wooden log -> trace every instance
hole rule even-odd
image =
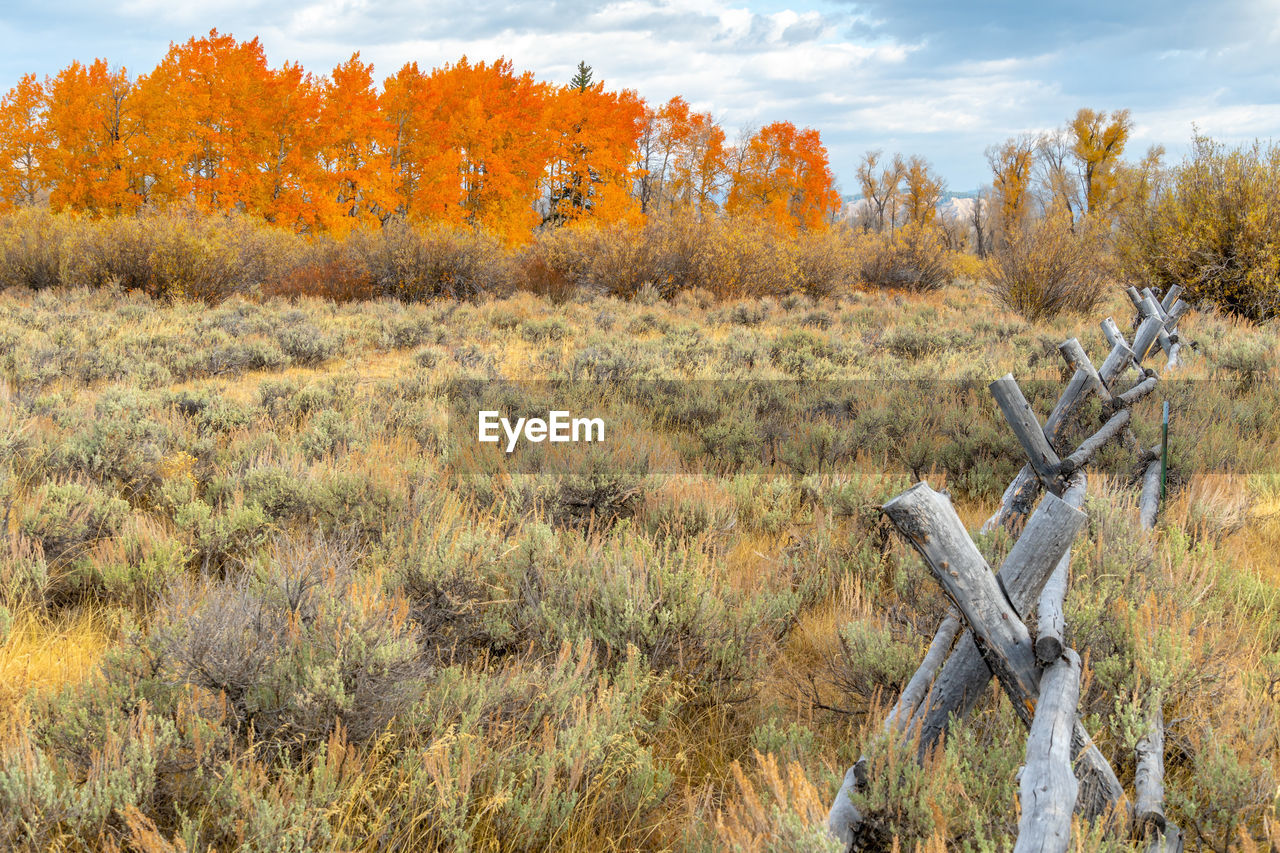
[[[1173,284],[1166,292],[1161,302],[1161,306],[1167,314],[1185,289],[1181,285]]]
[[[1144,373],[1132,349],[1121,340],[1115,344],[1099,369],[1100,378],[1109,388],[1127,369],[1134,368],[1139,374]]]
[[[926,696],[930,686],[949,653],[961,626],[959,615],[953,610],[943,620],[928,648],[921,664],[904,689],[897,702],[885,721],[885,730],[907,731],[916,717],[917,710]]]
[[[991,533],[1003,523],[1011,525],[1014,519],[1025,517],[1030,512],[1035,499],[1040,494],[1040,483],[1030,465],[1024,465],[1003,493],[999,508],[985,521],[979,531],[984,534]]]
[[[855,764],[847,770],[828,814],[827,827],[830,834],[842,843],[845,850],[849,849],[853,843],[855,831],[862,821],[862,815],[851,799],[851,795],[860,787],[860,764]]]
[[[1145,319],[1157,318],[1162,323],[1161,327],[1156,333],[1156,341],[1167,355],[1172,350],[1173,341],[1168,334],[1167,323],[1167,315],[1158,302],[1151,290],[1147,288],[1142,291],[1142,302],[1139,309]]]
[[[1111,401],[1111,394],[1077,340],[1073,338],[1061,343],[1058,348],[1064,359],[1076,370],[1045,423],[1044,432],[1051,442],[1056,438],[1068,413],[1075,410],[1089,391],[1094,391],[1106,402]]]
[[[1030,513],[1040,489],[1040,481],[1034,470],[1028,464],[1019,473],[1007,488],[1002,497],[1000,508],[982,525],[981,532],[989,533],[1002,524],[1013,527],[1016,519],[1024,518]],[[1146,375],[1122,337],[1116,328],[1117,341],[1097,372],[1104,385],[1109,387],[1125,370],[1132,366],[1139,374]],[[1082,402],[1085,396],[1080,389],[1068,397],[1069,387],[1060,398],[1044,430],[1047,438],[1051,443],[1056,440],[1061,429]]]
[[[1012,374],[1007,374],[989,386],[992,393],[1023,448],[1032,467],[1043,485],[1051,492],[1060,493],[1061,485],[1057,477],[1060,461],[1045,435],[1044,431]]]
[[[1020,718],[1030,726],[1038,691],[1038,674],[1032,640],[1012,601],[1011,583],[1000,584],[972,542],[947,498],[921,482],[881,507],[901,534],[915,547],[970,626],[935,683],[933,692],[956,691],[971,707],[992,673],[1000,681]],[[1090,819],[1110,812],[1123,800],[1123,790],[1114,772],[1077,719],[1072,732],[1072,754],[1077,756],[1077,773],[1081,780],[1081,809]],[[1028,578],[1028,589],[1035,589],[1028,604],[1038,598],[1038,591],[1067,548],[1052,550],[1040,548],[1034,558],[1036,578]],[[978,677],[981,687],[971,679],[970,644],[976,648],[979,661],[985,661],[988,672]],[[925,749],[925,729],[935,709],[932,700],[921,730],[921,749]],[[952,678],[947,674],[956,655],[965,655]],[[1044,500],[1056,506],[1050,494]]]
[[[1151,316],[1158,316],[1165,321],[1167,314],[1152,289],[1148,287],[1143,289],[1141,292],[1144,304],[1144,314]]]
[[[1127,409],[1121,409],[1111,416],[1106,423],[1088,438],[1084,440],[1078,448],[1060,463],[1059,469],[1062,474],[1068,476],[1088,463],[1097,452],[1109,441],[1119,434],[1129,422],[1132,413]]]
[[[969,625],[988,665],[1008,694],[1018,715],[1030,726],[1038,690],[1038,676],[1030,634],[981,554],[971,540],[947,498],[922,482],[886,503],[882,509],[900,533],[918,552]]]
[[[1142,296],[1136,288],[1132,286],[1128,286],[1125,290],[1126,294],[1134,305],[1135,309],[1141,311],[1142,305]]]
[[[1071,736],[1079,699],[1081,661],[1073,650],[1066,649],[1054,663],[1045,669],[1040,682],[1040,696],[1027,742],[1025,763],[1020,780],[1021,817],[1014,853],[1066,853],[1070,845],[1071,824],[1078,792],[1078,783],[1072,771]]]
[[[1100,324],[1104,335],[1111,346],[1114,347],[1118,344],[1122,344],[1128,346],[1127,342],[1113,318],[1107,317]]]
[[[1045,582],[1069,547],[1086,518],[1080,510],[1088,484],[1082,472],[1073,477],[1061,500],[1050,494],[1045,495],[1003,563],[997,577],[1019,615],[1028,613],[1035,606]],[[985,692],[991,677],[990,669],[983,660],[970,632],[965,631],[945,664],[921,710],[920,743],[922,754],[942,737],[952,716],[966,716]]]
[[[1189,310],[1190,305],[1179,298],[1169,310],[1166,324],[1168,328],[1174,328],[1183,315]]]
[[[1157,377],[1153,376],[1148,377],[1127,391],[1115,397],[1115,400],[1124,407],[1128,407],[1153,391],[1158,383]]]
[[[1084,371],[1089,387],[1105,400],[1109,400],[1111,395],[1099,374],[1077,339],[1071,338],[1059,345],[1058,349],[1065,360],[1079,372]],[[1067,397],[1064,392],[1063,398]]]
[[[1161,706],[1158,698],[1153,703],[1147,730],[1135,745],[1136,761],[1135,781],[1136,799],[1134,819],[1136,833],[1142,837],[1150,828],[1162,832],[1167,824],[1163,808],[1164,796],[1163,778],[1164,728]]]
[[[1042,589],[1037,606],[1037,631],[1035,643],[1035,650],[1038,661],[1044,664],[1050,664],[1061,656],[1065,647],[1065,623],[1064,606],[1068,583],[1071,553],[1069,549],[1063,556]]]
[[[1157,453],[1157,458],[1149,463],[1145,470],[1139,503],[1140,525],[1143,530],[1154,530],[1157,515],[1160,496],[1160,461]]]
[[[1163,322],[1157,317],[1148,316],[1142,321],[1135,336],[1134,343],[1132,348],[1136,361],[1140,364],[1147,356],[1157,341],[1160,333],[1164,327]]]
[[[1166,828],[1151,839],[1145,849],[1147,853],[1184,853],[1184,842],[1181,831],[1173,823],[1167,823]]]
[[[945,660],[961,627],[961,620],[954,610],[945,617],[930,644],[921,664],[906,686],[884,723],[886,732],[904,734],[910,733],[916,713],[937,673]],[[863,756],[847,770],[828,815],[828,830],[847,847],[851,843],[856,826],[861,822],[861,815],[849,797],[865,783],[867,759]]]

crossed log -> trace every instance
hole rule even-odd
[[[1081,724],[1076,711],[1080,671],[1079,656],[1065,646],[1063,609],[1070,559],[1069,545],[1083,522],[1084,467],[1103,445],[1121,435],[1135,447],[1128,407],[1155,389],[1157,377],[1141,364],[1158,343],[1174,366],[1179,346],[1174,325],[1187,308],[1173,287],[1160,303],[1151,292],[1129,292],[1141,316],[1131,347],[1109,317],[1101,325],[1112,348],[1101,368],[1096,370],[1075,338],[1061,344],[1060,352],[1076,370],[1043,428],[1011,374],[992,383],[991,390],[1029,460],[1004,495],[1001,508],[983,528],[1025,515],[1041,490],[1044,497],[997,574],[985,563],[946,496],[921,483],[881,507],[901,534],[914,546],[955,605],[935,634],[922,663],[886,720],[886,732],[904,738],[919,730],[920,759],[944,734],[951,717],[968,714],[994,675],[1031,733],[1022,784],[1023,816],[1016,851],[1067,850],[1073,811],[1093,819],[1129,811],[1122,785]],[[1105,424],[1063,459],[1052,444],[1091,391],[1113,410]],[[828,817],[828,829],[850,847],[861,816],[848,796],[866,781],[865,757],[848,770]],[[1140,380],[1125,392],[1113,395],[1110,387],[1131,367]],[[1033,643],[1022,617],[1033,605],[1038,607],[1038,634]],[[1160,845],[1178,836],[1158,826]]]

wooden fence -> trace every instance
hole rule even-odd
[[[1066,646],[1064,611],[1071,543],[1087,518],[1082,511],[1089,462],[1106,443],[1123,440],[1146,464],[1139,507],[1142,527],[1153,528],[1160,495],[1160,448],[1142,450],[1130,427],[1132,406],[1157,388],[1158,373],[1142,366],[1148,356],[1163,352],[1166,370],[1178,364],[1180,346],[1175,325],[1188,308],[1175,285],[1161,300],[1150,290],[1127,290],[1139,314],[1131,345],[1109,317],[1101,323],[1111,351],[1096,369],[1076,338],[1058,347],[1074,373],[1043,426],[1011,374],[994,381],[989,388],[1026,455],[1026,464],[1004,493],[1000,509],[982,526],[985,532],[1002,525],[1019,536],[997,572],[991,571],[945,495],[922,481],[881,507],[901,536],[916,549],[953,604],[929,645],[922,662],[884,722],[887,735],[908,742],[917,736],[919,760],[944,737],[950,719],[968,714],[994,677],[1029,730],[1025,763],[1020,775],[1021,817],[1015,851],[1067,851],[1073,813],[1089,821],[1105,821],[1110,832],[1128,832],[1147,842],[1149,851],[1181,851],[1181,834],[1163,815],[1163,724],[1157,700],[1151,708],[1147,731],[1136,747],[1135,802],[1131,803],[1115,773],[1082,724],[1077,711],[1082,666],[1078,654]],[[828,829],[851,850],[856,849],[862,817],[849,795],[866,784],[867,760],[864,756],[847,772],[828,816]],[[1060,455],[1061,432],[1091,394],[1096,394],[1110,413],[1105,423],[1068,455]],[[1033,637],[1022,617],[1036,611],[1037,634]]]

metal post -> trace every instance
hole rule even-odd
[[[1170,412],[1169,403],[1166,399],[1163,404],[1162,432],[1161,451],[1161,476],[1160,474],[1161,489],[1160,494],[1161,500],[1165,500],[1168,460],[1168,448],[1169,414]]]

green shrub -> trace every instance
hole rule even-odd
[[[70,217],[57,216],[42,208],[25,207],[0,216],[0,290],[10,287],[24,287],[34,290],[50,288],[59,285],[80,283],[64,278],[62,266],[63,246],[78,221]]]
[[[59,561],[76,558],[84,546],[97,540],[110,538],[119,532],[129,512],[127,501],[104,493],[94,485],[74,482],[48,484],[40,489],[35,500],[24,508],[20,528],[23,533],[41,544],[45,558],[51,561]]]

